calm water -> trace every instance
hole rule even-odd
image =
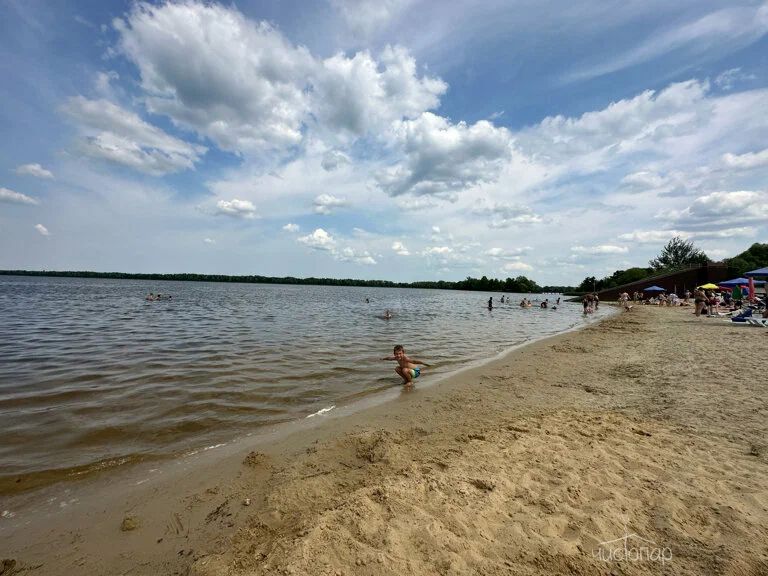
[[[162,458],[227,440],[265,425],[299,418],[398,385],[393,362],[379,361],[401,342],[409,353],[436,366],[424,378],[454,370],[469,361],[488,358],[509,347],[586,322],[578,304],[563,304],[556,312],[504,304],[490,312],[484,308],[490,293],[373,288],[165,282],[63,278],[0,277],[0,492],[17,490],[149,458]],[[146,302],[149,291],[173,295],[171,300]],[[387,322],[376,317],[389,307],[396,316]]]

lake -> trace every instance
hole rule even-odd
[[[300,419],[399,386],[394,363],[379,359],[392,354],[393,344],[404,344],[407,353],[434,365],[417,381],[418,385],[472,363],[488,359],[513,346],[578,326],[610,312],[604,308],[586,319],[579,304],[564,303],[556,310],[518,307],[522,294],[510,295],[510,304],[499,304],[500,293],[409,289],[1,276],[0,281],[0,418],[3,430],[0,446],[0,492],[12,492],[145,460],[172,457],[224,442],[272,424]],[[160,292],[173,298],[151,302],[144,299],[149,292]],[[379,318],[387,308],[395,315],[390,321]],[[558,295],[525,295],[554,301]],[[493,311],[486,310],[489,296],[497,303]]]

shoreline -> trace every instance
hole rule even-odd
[[[400,394],[400,386],[393,382],[389,387],[359,393],[318,404],[317,410],[275,423],[258,424],[249,432],[234,432],[229,436],[211,439],[210,443],[191,443],[182,450],[174,453],[133,453],[116,455],[66,468],[43,469],[30,472],[11,474],[0,477],[0,499],[7,498],[11,499],[27,494],[34,496],[38,491],[53,492],[60,488],[65,489],[83,481],[109,481],[106,476],[130,473],[134,469],[142,470],[173,467],[173,462],[201,452],[229,445],[240,446],[249,442],[251,438],[261,435],[287,435],[304,428],[301,423],[304,419],[319,416],[335,418],[342,417],[391,401]],[[556,334],[529,337],[487,357],[468,361],[461,367],[430,374],[418,384],[421,389],[437,385],[444,380],[470,370],[477,370],[517,349],[550,337],[582,329],[609,316],[616,310],[593,317],[574,316],[573,324]]]
[[[651,540],[670,544],[676,573],[709,573],[716,567],[758,571],[768,566],[768,498],[765,387],[751,387],[767,350],[765,334],[748,334],[756,359],[723,359],[718,367],[681,351],[704,330],[711,355],[734,338],[731,327],[695,319],[683,310],[646,310],[642,308],[519,347],[479,367],[448,376],[438,384],[402,392],[392,401],[353,414],[313,418],[313,425],[280,439],[266,437],[248,448],[220,456],[214,465],[193,457],[181,465],[178,483],[151,477],[125,496],[125,483],[107,484],[90,504],[71,503],[41,526],[14,521],[4,553],[34,574],[182,573],[205,574],[294,574],[511,573],[602,573],[606,563],[588,553],[596,543],[623,535],[623,521],[603,509],[622,510],[632,531]],[[699,379],[708,374],[714,381],[738,375],[750,382],[717,387],[702,386]],[[660,568],[652,562],[630,567],[629,574],[654,574]],[[761,544],[737,557],[737,540]],[[139,528],[121,531],[124,519],[132,517]],[[0,533],[9,531],[9,518],[0,519]]]

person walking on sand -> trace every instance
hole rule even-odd
[[[403,345],[394,345],[393,354],[394,355],[382,358],[382,360],[394,360],[398,362],[398,366],[395,370],[398,375],[403,379],[402,384],[406,386],[412,385],[414,380],[420,376],[421,371],[418,365],[429,367],[431,366],[424,362],[407,356]]]

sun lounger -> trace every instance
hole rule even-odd
[[[747,318],[746,320],[749,325],[761,327],[766,328],[768,328],[768,319],[752,318]]]

